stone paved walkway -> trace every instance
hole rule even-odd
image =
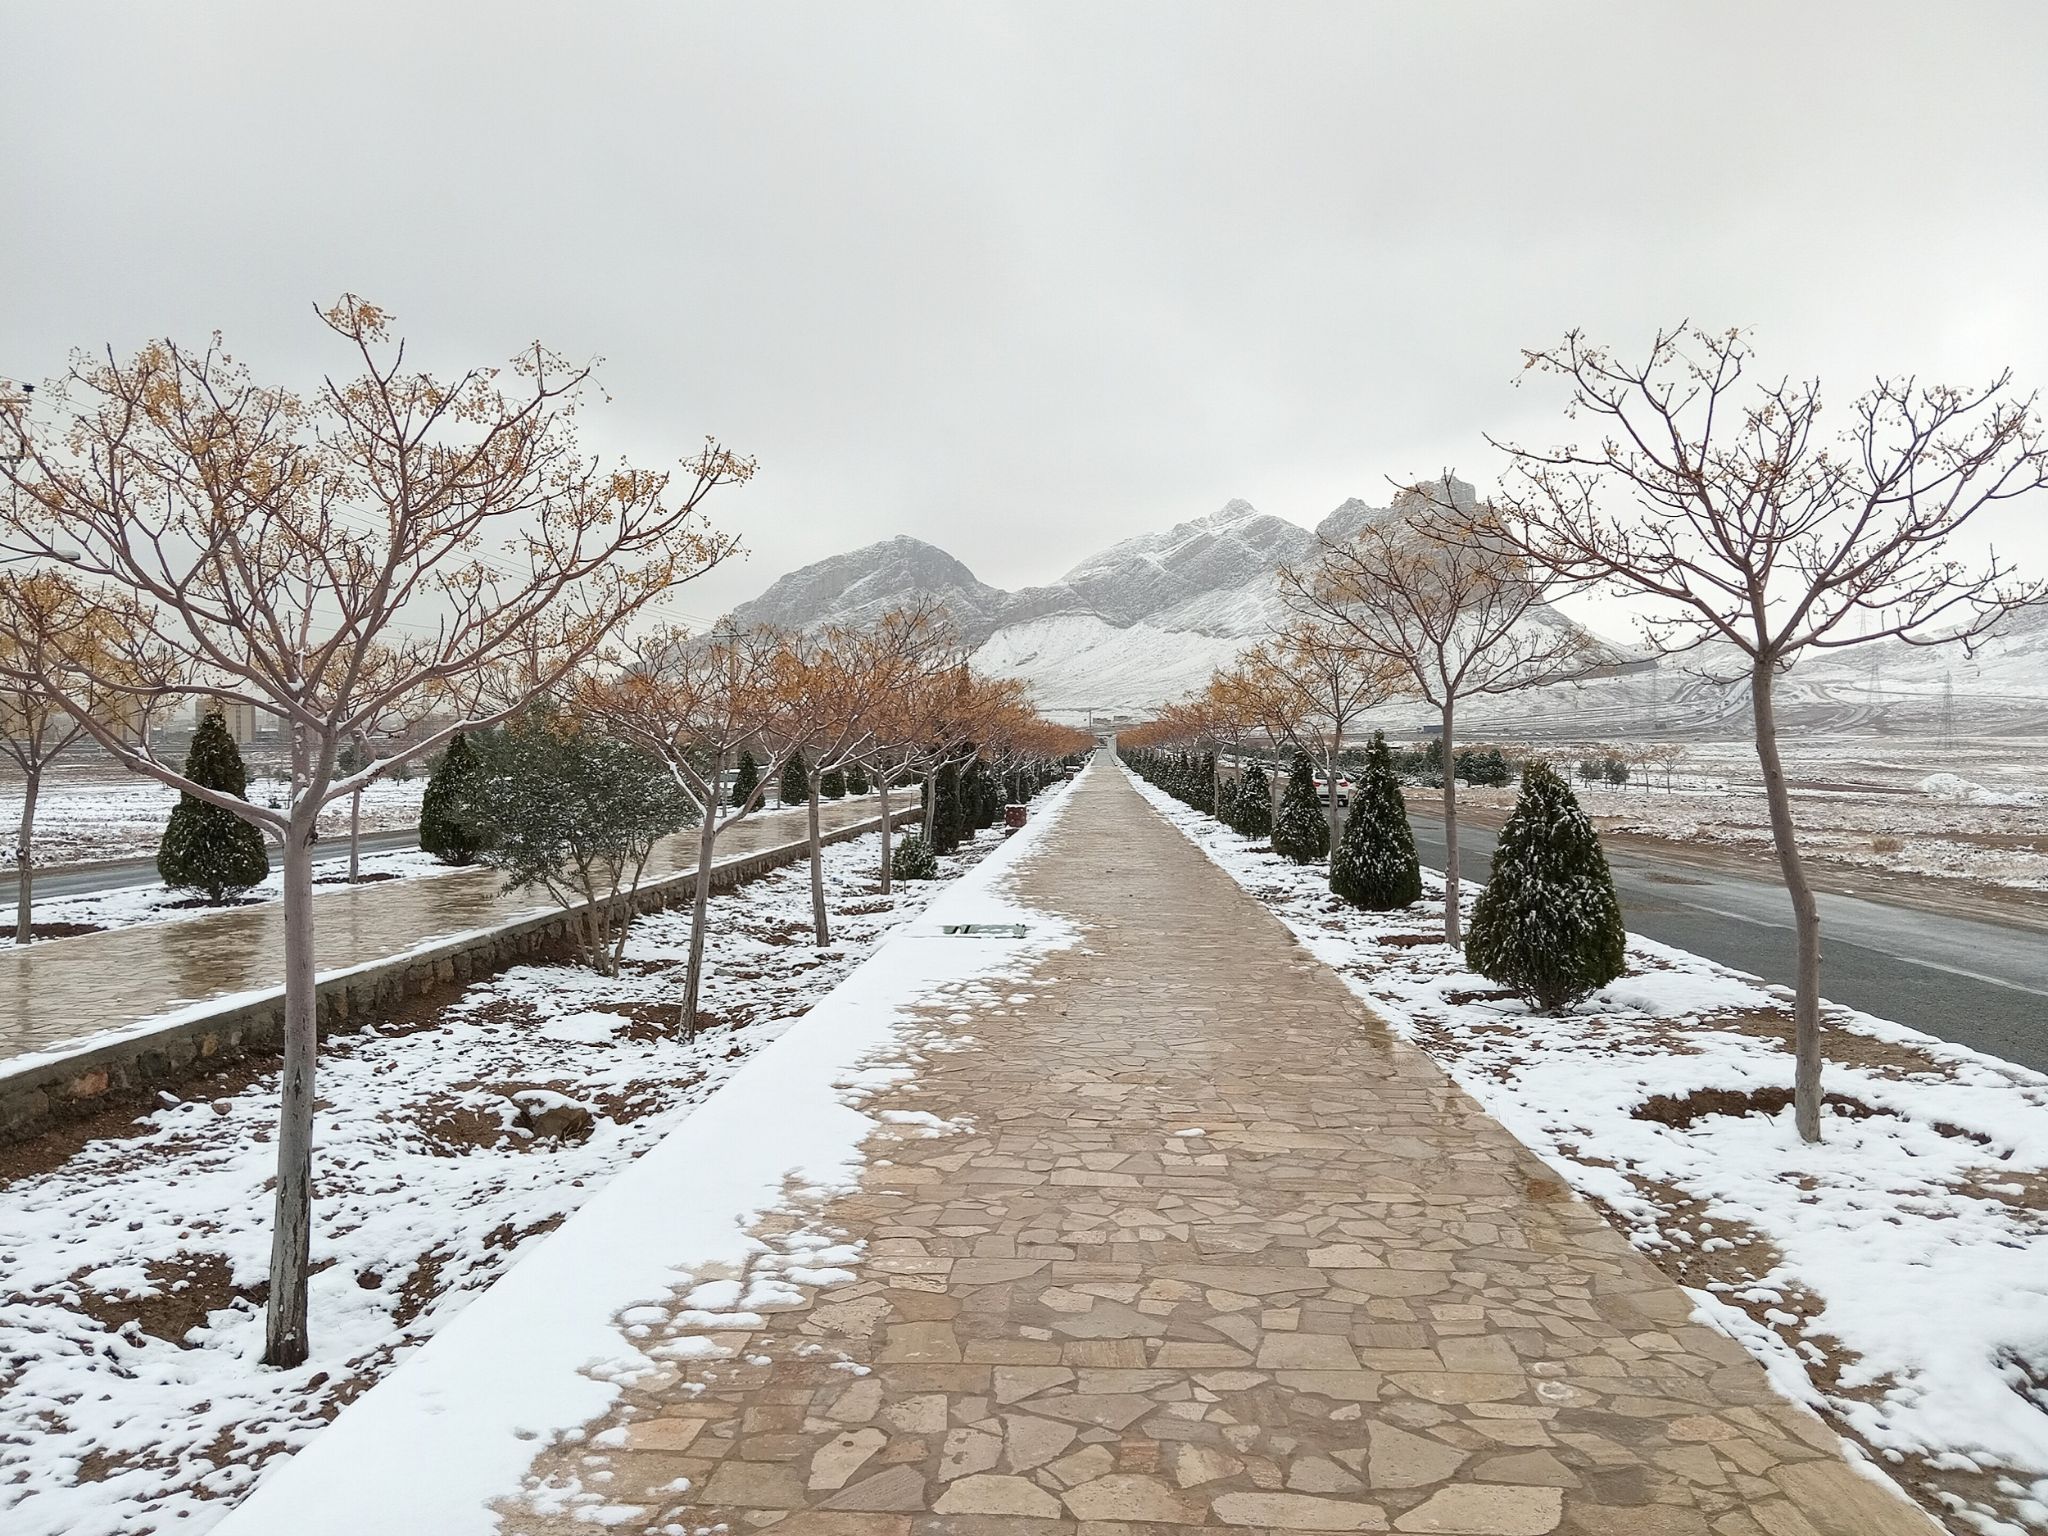
[[[1688,1320],[1688,1301],[1418,1052],[1394,1041],[1342,986],[1105,766],[1082,783],[1061,823],[1018,876],[1021,896],[1083,924],[1087,937],[963,1026],[973,1044],[935,1056],[879,1106],[962,1120],[966,1131],[880,1133],[860,1192],[778,1215],[759,1230],[772,1250],[797,1229],[838,1228],[868,1241],[857,1282],[763,1308],[760,1328],[709,1336],[733,1354],[642,1383],[584,1443],[543,1456],[532,1487],[573,1482],[650,1511],[623,1528],[681,1533],[716,1525],[802,1536],[1121,1536],[1172,1527],[1530,1536],[1880,1536],[1932,1530],[1919,1514],[1850,1470],[1822,1425],[1775,1397],[1742,1349]],[[504,1507],[506,1531],[539,1536],[589,1530],[533,1499]],[[716,1328],[673,1315],[656,1336]]]
[[[0,950],[0,1061],[150,1018],[191,1003],[278,985],[282,975],[282,904],[271,900],[250,907]],[[544,893],[504,894],[502,874],[481,868],[406,880],[316,890],[316,964],[325,972],[395,955],[439,936],[492,926],[546,907]],[[719,859],[802,837],[804,812],[795,809],[751,815],[718,838]],[[651,879],[695,868],[696,837],[686,832],[660,844],[646,874]],[[820,821],[827,831],[878,814],[873,796],[825,803]]]

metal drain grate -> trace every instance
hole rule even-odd
[[[949,936],[1023,938],[1029,932],[1026,924],[978,924],[942,924],[942,934]]]

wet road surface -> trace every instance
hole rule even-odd
[[[1821,892],[1824,997],[2037,1070],[2048,1071],[2048,937],[2036,928]],[[1781,886],[1765,876],[1746,876],[1713,864],[1610,844],[1607,853],[1629,930],[1789,987],[1795,977],[1795,945],[1790,904]],[[1494,846],[1495,829],[1466,824],[1460,827],[1461,878],[1483,883]],[[1418,850],[1425,865],[1441,869],[1445,848],[1441,820],[1410,808]]]

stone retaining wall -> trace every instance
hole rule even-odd
[[[283,992],[282,988],[177,1017],[173,1022],[0,1076],[0,1143],[22,1140],[64,1123],[249,1056],[279,1052],[283,1025]],[[321,1031],[366,1020],[412,999],[497,973],[518,963],[560,957],[571,951],[576,908],[545,912],[378,961],[323,975],[317,983]],[[728,889],[805,858],[809,843],[800,839],[713,862],[713,887]],[[653,912],[691,898],[695,871],[685,871],[648,882],[637,892],[636,912]],[[856,838],[879,829],[879,816],[824,833],[827,844]],[[923,813],[915,802],[890,816],[898,827],[919,819]]]

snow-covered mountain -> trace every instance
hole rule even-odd
[[[1319,534],[1346,538],[1368,522],[1408,513],[1398,495],[1392,507],[1374,508],[1353,498],[1332,511],[1315,530],[1260,512],[1246,501],[1233,499],[1212,514],[1122,541],[1076,565],[1055,583],[1008,593],[980,582],[966,566],[935,546],[905,536],[890,539],[792,571],[733,614],[736,621],[803,628],[832,623],[861,623],[922,596],[942,599],[983,672],[1029,680],[1041,709],[1064,715],[1096,711],[1139,713],[1200,686],[1212,672],[1286,620],[1276,580],[1281,567],[1311,558]],[[1469,503],[1472,487],[1453,481],[1452,495]]]
[[[972,644],[987,636],[1009,595],[979,582],[964,564],[935,546],[907,536],[898,536],[814,563],[780,577],[761,596],[735,609],[733,617],[742,624],[804,629],[826,624],[861,625],[875,620],[917,598],[932,596],[943,601],[962,633]]]
[[[910,537],[890,539],[792,571],[733,614],[737,621],[795,627],[866,622],[921,596],[943,600],[983,672],[1027,679],[1041,710],[1075,719],[1091,711],[1140,715],[1191,690],[1286,620],[1276,577],[1282,566],[1311,559],[1319,534],[1341,541],[1370,523],[1414,515],[1414,493],[1402,492],[1385,508],[1349,499],[1310,530],[1234,499],[1212,514],[1116,544],[1079,563],[1053,584],[1010,592],[987,585],[947,552]],[[2004,733],[2048,730],[2048,608],[2017,615],[1972,658],[1953,648],[1919,649],[1890,641],[1807,657],[1779,689],[1788,724],[1800,729],[1913,733],[1958,721]],[[1656,666],[1467,706],[1473,725],[1517,738],[1728,734],[1741,729],[1747,695],[1698,676],[1740,669],[1694,654]],[[1428,710],[1396,705],[1382,722],[1391,732],[1418,729]],[[1473,488],[1453,480],[1450,494],[1468,504]],[[1541,623],[1573,622],[1547,608],[1533,616]]]

